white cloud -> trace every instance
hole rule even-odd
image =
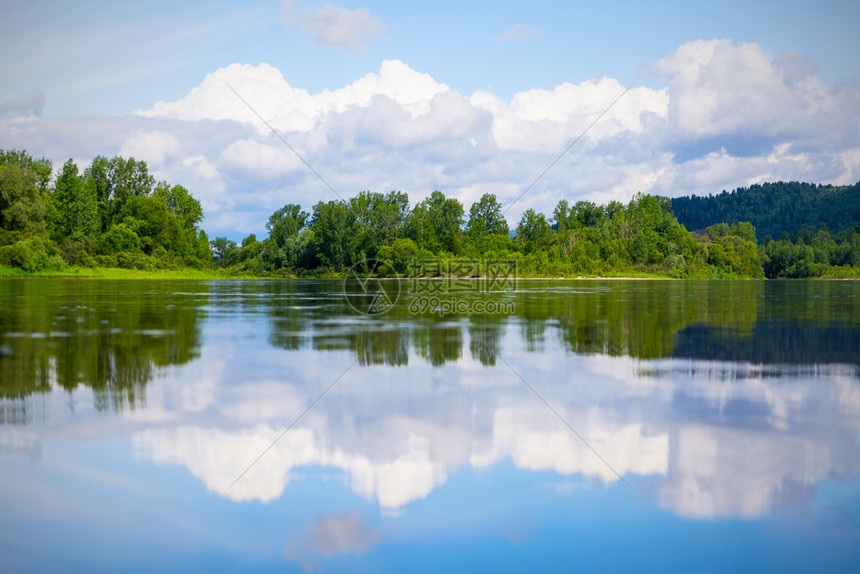
[[[539,34],[538,30],[526,26],[518,22],[513,28],[502,33],[496,37],[496,42],[500,43],[513,42],[519,41],[525,38]]]
[[[658,62],[655,68],[659,77],[669,81],[671,97],[671,122],[678,137],[685,137],[810,138],[838,146],[858,143],[856,118],[860,111],[860,95],[856,89],[843,86],[822,84],[814,75],[817,66],[790,53],[779,57],[764,51],[756,44],[735,45],[729,40],[699,40],[682,45],[678,50]],[[844,122],[846,117],[855,118],[855,122]]]
[[[193,194],[201,203],[206,215],[232,208],[236,203],[228,193],[222,177],[214,163],[202,155],[185,157],[179,164],[171,169],[171,174],[180,176],[175,181],[185,182],[186,187],[194,190]]]
[[[218,160],[218,165],[239,170],[257,177],[271,178],[285,174],[295,170],[305,168],[304,164],[285,146],[278,140],[272,145],[249,139],[240,139],[231,144],[222,152]]]
[[[159,102],[128,117],[17,117],[0,122],[0,146],[24,148],[60,163],[67,158],[123,153],[148,160],[162,179],[182,184],[203,201],[209,234],[263,233],[268,214],[290,201],[309,209],[319,200],[337,199],[275,136],[253,111],[257,112],[344,197],[365,189],[406,191],[414,204],[435,188],[462,200],[467,208],[485,192],[495,193],[504,204],[512,201],[626,89],[616,78],[602,77],[517,93],[508,101],[486,90],[464,95],[399,60],[384,60],[378,69],[341,87],[313,93],[290,84],[279,69],[267,64],[232,64],[212,72],[181,100]],[[839,184],[855,183],[860,175],[860,91],[851,87],[819,82],[815,65],[792,54],[772,55],[753,44],[736,45],[727,40],[688,42],[655,64],[654,72],[666,85],[634,87],[507,213],[512,226],[527,207],[550,213],[560,198],[626,201],[637,191],[668,195],[705,194],[768,180],[798,180]],[[254,109],[242,102],[228,84]]]
[[[487,92],[476,92],[471,99],[473,105],[492,111],[494,118],[493,134],[502,149],[526,151],[531,150],[560,151],[593,122],[624,92],[625,88],[615,79],[603,78],[583,82],[578,85],[566,83],[548,91],[537,89],[516,93],[509,105]],[[588,137],[593,140],[610,137],[625,131],[642,134],[650,116],[666,120],[669,100],[666,90],[655,90],[641,87],[630,90],[589,132]]]
[[[167,159],[175,157],[180,151],[181,147],[178,138],[173,134],[160,130],[148,130],[138,132],[125,140],[117,154],[123,157],[133,157],[138,160],[146,161],[150,170],[156,169],[164,164]]]
[[[353,52],[362,52],[375,39],[382,35],[386,31],[386,27],[382,19],[371,15],[365,7],[351,10],[328,4],[317,10],[311,10],[298,15],[291,0],[282,0],[281,4],[284,9],[284,17],[285,25],[289,28],[299,22],[304,31],[314,37],[315,42],[320,46],[338,48]]]
[[[326,90],[312,96],[305,90],[292,87],[277,69],[264,63],[257,66],[233,64],[210,74],[182,100],[171,102],[159,101],[151,110],[137,110],[135,114],[146,117],[168,117],[191,121],[207,119],[220,120],[228,119],[255,125],[262,134],[270,132],[260,117],[277,129],[287,132],[306,132],[320,128],[320,122],[355,107],[369,107],[377,96],[385,96],[410,112],[410,117],[426,114],[435,95],[449,90],[447,85],[436,82],[430,75],[417,72],[399,60],[387,60],[382,62],[379,73],[370,73],[341,89]]]

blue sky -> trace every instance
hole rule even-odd
[[[147,161],[157,177],[185,185],[204,203],[209,234],[262,234],[267,215],[287,202],[298,202],[307,209],[330,194],[236,98],[211,107],[227,83],[244,86],[240,91],[344,197],[363,189],[408,191],[414,203],[436,188],[459,198],[467,207],[488,190],[508,204],[633,80],[637,85],[508,215],[513,224],[527,206],[550,213],[558,199],[625,200],[637,191],[674,195],[715,192],[760,181],[782,179],[844,184],[860,180],[860,72],[858,68],[860,4],[847,2],[594,3],[450,2],[337,2],[332,4],[271,0],[238,4],[223,2],[19,2],[4,6],[0,30],[0,148],[22,148],[60,163],[72,156],[82,168],[96,155],[130,154]]]

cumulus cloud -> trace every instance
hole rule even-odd
[[[229,145],[221,154],[218,160],[218,164],[223,167],[236,169],[251,177],[271,178],[283,175],[304,167],[300,160],[287,148],[279,141],[268,144],[250,139],[240,139]]]
[[[626,89],[617,78],[603,77],[563,83],[549,89],[523,90],[507,100],[485,89],[466,95],[399,60],[386,60],[375,70],[344,86],[313,93],[292,84],[272,65],[232,64],[209,74],[181,100],[159,102],[130,116],[73,118],[14,117],[1,123],[0,146],[24,148],[59,162],[70,156],[133,154],[157,167],[158,177],[183,184],[204,201],[209,234],[263,233],[268,214],[289,202],[309,208],[318,201],[337,198],[270,131],[257,112],[344,197],[366,189],[385,192],[396,188],[409,193],[413,204],[437,188],[469,205],[486,192],[495,193],[504,204],[512,201]],[[698,40],[684,44],[653,65],[655,84],[631,88],[507,215],[512,226],[529,206],[548,214],[559,200],[626,201],[637,191],[667,195],[706,194],[769,180],[798,180],[848,185],[860,179],[860,93],[856,88],[819,81],[815,64],[792,53],[773,55],[754,44],[734,44],[728,40]]]
[[[539,33],[536,29],[528,27],[518,22],[513,28],[502,33],[496,37],[496,42],[499,43],[514,42],[519,41],[525,38],[537,35]]]
[[[298,15],[292,0],[282,0],[281,4],[284,9],[284,21],[288,28],[299,22],[304,31],[313,37],[317,45],[342,49],[353,52],[362,52],[375,39],[386,31],[386,26],[380,18],[371,15],[365,7],[351,10],[328,4],[317,10],[311,10]]]
[[[320,122],[356,107],[369,107],[377,96],[385,96],[409,112],[411,117],[426,114],[435,95],[449,90],[449,86],[436,82],[430,75],[417,72],[398,59],[382,61],[379,73],[370,73],[343,88],[323,91],[314,95],[302,89],[291,86],[277,69],[264,63],[257,66],[233,64],[210,74],[184,98],[173,102],[158,101],[152,109],[135,111],[137,115],[148,117],[171,117],[191,121],[206,119],[228,119],[259,126],[263,134],[268,132],[254,111],[279,130],[303,132],[321,128]]]
[[[41,115],[45,101],[45,94],[40,88],[34,88],[31,92],[5,101],[0,103],[0,116],[18,114],[30,114]]]
[[[860,92],[846,86],[822,84],[815,76],[818,66],[791,53],[777,56],[764,51],[756,44],[735,45],[729,40],[699,41],[686,43],[673,53],[659,61],[655,68],[658,77],[668,81],[671,94],[670,119],[676,137],[687,139],[708,138],[730,139],[740,137],[762,139],[812,140],[823,145],[838,147],[858,144],[857,118],[860,114]],[[845,118],[855,119],[846,123]]]
[[[133,157],[147,162],[150,169],[161,167],[169,157],[174,157],[180,150],[180,144],[178,138],[173,134],[160,130],[149,130],[138,132],[126,139],[120,148],[118,155],[125,157]]]
[[[531,150],[560,151],[602,114],[610,104],[626,90],[616,79],[600,78],[576,84],[564,83],[551,90],[535,89],[516,93],[509,104],[487,92],[479,91],[472,96],[471,101],[476,106],[490,111],[494,116],[493,135],[503,149],[527,151]],[[668,114],[668,91],[640,87],[630,90],[601,122],[588,133],[592,142],[618,135],[626,131],[641,135],[650,121],[665,120]]]

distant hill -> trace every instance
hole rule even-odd
[[[836,187],[794,182],[777,182],[751,186],[706,197],[688,196],[671,199],[675,217],[690,231],[700,230],[716,223],[732,224],[747,220],[755,226],[759,242],[769,235],[778,240],[784,231],[791,235],[802,229],[817,229],[824,223],[835,233],[847,229],[855,222],[860,226],[860,182],[851,186]]]

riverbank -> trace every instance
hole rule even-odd
[[[248,274],[233,274],[223,270],[212,269],[204,270],[189,268],[168,270],[144,270],[97,267],[93,268],[71,267],[61,270],[47,270],[35,272],[28,272],[18,268],[0,266],[0,278],[19,278],[23,279],[42,278],[64,278],[130,280],[224,280],[259,279],[263,280],[282,279],[344,279],[347,275],[342,273],[301,276],[260,276]],[[653,273],[629,271],[618,275],[538,277],[526,276],[517,276],[516,280],[540,280],[544,281],[563,280],[678,280],[678,278]],[[816,279],[843,280],[860,280],[860,273],[853,272],[823,276]],[[480,277],[454,277],[445,276],[421,278],[428,280],[452,280],[487,279]]]
[[[202,270],[190,268],[170,270],[144,270],[96,267],[95,268],[71,267],[60,270],[46,270],[34,272],[28,272],[18,268],[0,266],[0,278],[79,278],[124,279],[319,279],[344,279],[348,275],[343,273],[332,273],[315,275],[289,276],[284,277],[264,275],[260,276],[249,274],[234,274],[221,270]],[[606,276],[571,276],[545,277],[517,276],[516,279],[542,280],[573,280],[577,279],[590,280],[646,280],[673,279],[673,277],[643,272],[628,272],[622,275]],[[487,279],[482,277],[466,277],[445,276],[421,278],[429,280],[446,280]]]
[[[103,279],[161,279],[165,280],[176,279],[224,279],[239,278],[214,270],[201,270],[190,268],[171,270],[143,270],[95,267],[96,268],[71,267],[61,270],[48,270],[33,272],[29,272],[16,268],[0,266],[0,278],[62,278]]]

